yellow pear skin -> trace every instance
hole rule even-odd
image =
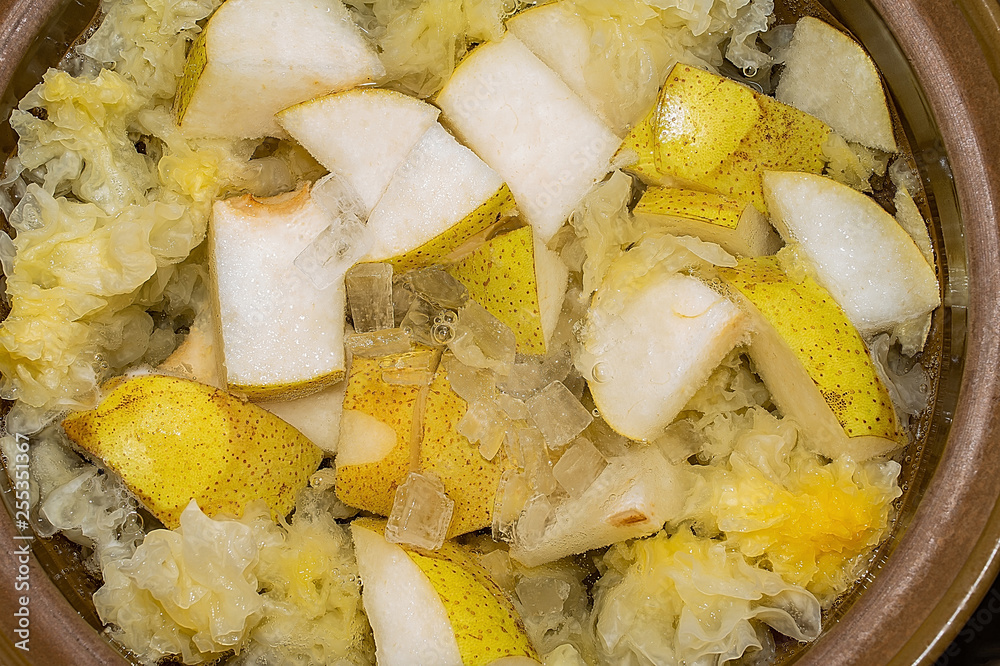
[[[461,254],[461,249],[467,242],[493,227],[507,217],[513,214],[515,207],[514,199],[508,187],[504,184],[496,193],[457,223],[442,233],[416,248],[405,253],[385,260],[392,265],[396,273],[400,274],[407,271],[449,261],[454,254]]]
[[[485,666],[503,657],[526,657],[538,660],[538,655],[530,643],[522,623],[509,599],[478,562],[470,551],[453,541],[446,541],[438,551],[424,551],[401,546],[407,555],[425,575],[437,593],[451,624],[463,663],[467,666]],[[368,518],[358,518],[352,524],[353,529],[363,528],[380,534],[384,534],[385,522]]]
[[[741,84],[690,66],[679,64],[674,67],[661,90],[652,131],[655,144],[652,150],[658,177],[640,174],[644,182],[710,190],[745,203],[751,203],[762,213],[768,213],[762,194],[762,175],[765,168],[820,173],[825,165],[822,148],[831,129],[820,120],[801,111],[754,92]],[[648,148],[638,163],[648,165]],[[640,140],[636,145],[641,148],[645,145]]]
[[[422,411],[418,402],[422,386],[393,384],[383,381],[383,364],[392,363],[398,355],[372,359],[356,357],[352,363],[344,400],[344,411],[357,410],[392,428],[396,435],[396,444],[378,460],[337,466],[336,491],[339,498],[347,504],[382,516],[390,515],[396,489],[410,471],[412,438],[416,420],[419,439],[419,470],[435,474],[440,478],[450,499],[456,503],[447,538],[488,527],[491,523],[494,498],[502,474],[510,465],[503,455],[487,461],[479,452],[455,427],[467,411],[467,404],[452,389],[443,369],[438,371],[429,387]],[[342,430],[338,449],[342,452],[364,445],[363,441],[351,442]],[[364,438],[364,433],[355,431],[350,436]]]
[[[623,141],[613,159],[613,163],[619,163],[626,164],[626,160],[630,161],[622,169],[636,176],[647,185],[669,185],[674,181],[660,172],[656,163],[656,143],[654,132],[657,109],[655,105],[640,122],[633,127]]]
[[[656,162],[660,171],[694,182],[702,182],[719,168],[757,124],[761,114],[761,108],[750,89],[735,82],[693,67],[678,65],[673,68],[661,90],[654,133],[656,144]]]
[[[469,290],[469,296],[511,329],[515,335],[518,353],[545,354],[546,348],[535,272],[533,236],[531,228],[526,226],[497,236],[485,243],[448,271]]]
[[[180,514],[193,498],[206,515],[230,514],[240,516],[248,502],[265,499],[275,517],[287,515],[294,507],[295,497],[321,462],[324,453],[294,428],[257,406],[244,402],[221,390],[177,377],[147,375],[119,381],[95,409],[73,414],[63,421],[64,430],[73,442],[98,458],[119,475],[145,506],[170,529],[178,528]]]
[[[694,235],[706,241],[717,243],[730,253],[742,256],[757,256],[774,254],[781,246],[781,239],[765,217],[752,205],[719,194],[678,188],[649,187],[635,207],[633,212],[637,220],[649,223],[651,227],[663,230],[676,235]]]
[[[717,270],[734,298],[748,310],[756,323],[749,351],[775,402],[783,412],[799,421],[808,437],[808,445],[822,455],[833,459],[843,454],[862,460],[890,452],[909,441],[900,426],[887,390],[881,381],[861,337],[829,293],[808,276],[797,282],[782,272],[778,257],[741,259],[736,267]]]

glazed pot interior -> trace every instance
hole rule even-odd
[[[890,538],[878,549],[866,575],[827,615],[827,629],[815,646],[783,645],[784,660],[814,663],[930,663],[955,635],[996,574],[1000,516],[995,514],[1000,487],[1000,441],[997,405],[1000,400],[996,368],[1000,367],[1000,311],[998,307],[1000,250],[996,217],[1000,195],[998,119],[988,109],[1000,109],[1000,95],[989,65],[997,61],[1000,45],[974,32],[964,16],[981,4],[956,5],[936,0],[830,0],[825,6],[793,0],[778,4],[779,22],[807,13],[837,20],[862,40],[883,73],[925,187],[924,213],[929,217],[943,291],[943,307],[936,313],[925,360],[938,368],[934,407],[918,423],[918,439],[898,457],[904,469],[896,522]],[[101,625],[90,598],[99,583],[85,572],[78,547],[60,537],[33,540],[32,582],[35,620],[30,654],[0,642],[3,663],[124,663],[124,657],[99,636]],[[98,8],[95,2],[48,0],[0,0],[0,159],[12,152],[16,139],[6,120],[15,104],[65,52],[90,23]],[[11,580],[18,566],[12,553],[0,555],[0,607],[7,618],[16,606]],[[9,545],[17,534],[10,514],[0,512],[0,537]],[[10,511],[13,497],[6,476],[2,474],[3,497]]]

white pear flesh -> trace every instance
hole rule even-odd
[[[373,48],[365,39],[341,0],[227,0],[209,20],[204,32],[204,69],[194,72],[190,62],[180,89],[179,125],[190,136],[234,138],[256,138],[266,136],[284,136],[273,115],[280,110],[320,95],[350,88],[380,78],[386,72]]]
[[[610,161],[621,141],[587,105],[563,81],[512,34],[508,33],[500,41],[483,44],[466,57],[436,99],[444,120],[464,143],[469,146],[506,181],[523,216],[544,242],[548,242],[584,196],[610,169]]]
[[[785,63],[775,95],[778,100],[820,118],[845,139],[888,152],[897,151],[892,124],[880,76],[875,66],[862,47],[846,34],[816,18],[803,16],[797,23],[785,55]]]
[[[619,290],[615,281],[606,280],[598,290],[589,310],[575,363],[588,382],[596,405],[605,421],[618,433],[635,440],[654,440],[668,426],[729,352],[749,335],[744,314],[736,305],[694,277],[664,271],[636,279],[637,286]]]
[[[323,450],[326,454],[331,455],[337,452],[344,394],[347,383],[343,381],[309,396],[281,401],[263,401],[255,404],[277,416],[303,434],[314,444]]]
[[[462,666],[462,660],[453,629],[445,608],[438,594],[427,577],[400,546],[386,541],[383,535],[353,524],[351,528],[362,585],[362,601],[375,637],[377,663],[381,666],[409,666],[415,664],[431,666]]]
[[[936,274],[911,238],[895,219],[870,198],[847,186],[818,175],[787,172],[764,172],[763,191],[774,225],[787,243],[796,243],[800,252],[814,269],[816,281],[828,290],[863,336],[890,329],[896,325],[926,314],[941,304]]]
[[[225,374],[220,353],[218,349],[219,343],[217,331],[211,309],[206,307],[205,310],[199,313],[189,328],[188,334],[173,352],[157,367],[158,371],[222,389],[226,388]]]
[[[610,458],[607,466],[579,498],[566,500],[555,508],[541,537],[536,540],[515,539],[510,555],[525,566],[533,567],[568,556],[655,533],[667,522],[679,518],[691,487],[691,479],[682,469],[668,462],[654,444],[636,448],[621,456]]]
[[[375,208],[397,168],[401,165],[424,134],[436,121],[440,111],[430,104],[395,91],[372,88],[359,88],[314,99],[281,111],[278,115],[280,125],[323,166],[339,175],[353,186],[369,213]]]
[[[535,237],[533,245],[534,251],[534,265],[542,332],[547,346],[551,340],[558,323],[568,285],[569,275],[569,270],[558,253],[548,248],[539,238]]]
[[[550,68],[597,114],[612,128],[613,124],[603,112],[604,101],[593,93],[586,79],[586,71],[590,56],[591,32],[583,18],[575,12],[570,2],[554,2],[518,13],[506,22],[507,29],[546,65]]]
[[[248,195],[214,203],[209,244],[211,270],[216,290],[217,322],[221,332],[223,358],[229,386],[256,399],[290,398],[313,393],[343,378],[345,371],[344,333],[346,295],[342,278],[325,289],[318,289],[292,262],[331,221],[325,210],[312,201],[308,185],[292,193],[260,200]]]
[[[394,174],[386,190],[368,219],[368,226],[375,240],[364,260],[374,262],[387,260],[419,247],[460,222],[499,190],[503,184],[502,178],[470,150],[461,144],[436,121],[426,132]]]
[[[342,411],[336,463],[338,467],[377,463],[390,453],[397,443],[397,434],[391,426],[376,418],[359,410],[348,409]]]

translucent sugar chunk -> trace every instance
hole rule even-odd
[[[520,428],[516,430],[520,457],[523,462],[523,466],[533,487],[537,492],[547,496],[553,495],[557,489],[557,482],[553,474],[553,468],[548,448],[540,431],[535,428]]]
[[[448,356],[445,365],[449,382],[453,391],[469,404],[479,400],[490,399],[497,395],[495,387],[496,375],[487,369],[477,368],[466,365],[453,356]]]
[[[562,613],[564,606],[570,595],[571,589],[570,583],[563,579],[546,576],[523,577],[516,585],[515,590],[523,610],[523,614],[529,617],[538,618]]]
[[[455,428],[471,442],[480,444],[480,452],[488,460],[492,460],[499,451],[504,441],[510,422],[506,415],[492,402],[488,400],[478,400],[469,404],[467,411]]]
[[[407,312],[400,324],[400,328],[406,332],[415,341],[421,344],[438,347],[446,345],[454,339],[459,315],[453,310],[442,308],[419,297],[413,299]]]
[[[385,532],[386,540],[392,542],[429,550],[436,550],[443,546],[454,509],[454,501],[449,498],[445,492],[443,484],[436,476],[425,473],[411,472],[396,491],[392,510],[389,517]]]
[[[503,393],[499,393],[496,400],[498,405],[507,415],[510,419],[526,421],[530,418],[530,414],[525,403],[521,400],[517,398]]]
[[[336,217],[294,260],[294,265],[309,278],[316,288],[324,289],[332,285],[342,278],[351,267],[368,252],[373,243],[372,234],[363,221],[352,213],[346,212]]]
[[[348,335],[345,340],[347,351],[354,356],[371,358],[404,353],[410,350],[411,344],[409,335],[401,329],[389,328],[390,329],[379,330],[362,333],[356,333]]]
[[[474,367],[491,369],[501,375],[505,375],[509,373],[514,364],[516,340],[513,331],[475,301],[470,301],[459,312],[454,338],[449,343],[449,348],[462,363]]]
[[[536,494],[529,499],[517,521],[514,530],[514,542],[522,544],[527,548],[533,547],[543,541],[547,527],[553,515],[553,509],[552,504],[547,496],[540,494]]]
[[[494,539],[498,541],[511,541],[514,537],[514,531],[517,521],[529,499],[533,494],[533,489],[525,474],[513,468],[504,472],[500,480],[497,491],[492,519],[492,534]]]
[[[403,282],[411,291],[424,300],[443,309],[457,310],[463,307],[468,300],[468,292],[465,286],[448,273],[436,266],[410,271],[404,275]]]
[[[545,356],[528,355],[517,359],[510,373],[506,376],[499,379],[497,385],[501,391],[519,399],[525,400],[554,381],[564,381],[570,373],[572,366],[572,360],[569,347],[564,345],[553,350]]]
[[[499,548],[480,557],[479,562],[487,572],[492,580],[502,589],[506,592],[514,589],[514,572],[509,555],[505,550]]]
[[[406,315],[412,304],[417,298],[415,294],[408,288],[403,280],[397,275],[394,280],[392,294],[393,299],[394,321],[396,327],[400,327],[402,322]]]
[[[593,414],[584,407],[571,391],[561,381],[554,381],[526,402],[535,425],[542,434],[548,447],[556,450],[566,445],[587,428],[593,420]]]
[[[382,370],[382,380],[388,384],[403,385],[430,385],[435,375],[440,359],[440,353],[436,350],[418,350],[403,354],[397,357],[387,358],[379,363]]]
[[[312,199],[333,217],[338,217],[344,214],[350,215],[362,220],[366,220],[368,208],[363,202],[360,195],[349,181],[335,173],[331,173],[314,183],[311,192]]]
[[[553,475],[561,487],[573,498],[580,497],[588,489],[607,466],[608,462],[598,449],[586,437],[579,437],[569,446],[552,469]]]
[[[394,328],[392,284],[393,269],[391,264],[383,263],[362,263],[352,267],[345,276],[345,285],[354,327],[357,334]]]

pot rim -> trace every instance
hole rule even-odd
[[[1000,568],[1000,353],[1000,113],[1000,88],[993,73],[1000,77],[1000,11],[991,0],[870,0],[911,64],[943,138],[963,220],[969,276],[968,339],[959,400],[941,460],[913,518],[891,558],[845,616],[800,658],[801,663],[829,665],[857,663],[930,664],[947,647],[983,598]],[[0,662],[17,665],[71,663],[84,665],[125,664],[124,659],[75,611],[32,555],[22,555],[17,549],[31,541],[20,539],[9,512],[0,510],[0,617],[13,618],[23,596],[30,597],[31,652],[16,649],[13,623],[0,629]],[[0,59],[0,91],[6,90],[17,67],[31,48],[35,35],[57,15],[59,0],[0,0],[0,41],[7,55]],[[31,590],[16,591],[13,581],[26,558]],[[12,490],[6,490],[5,504],[13,505]]]

